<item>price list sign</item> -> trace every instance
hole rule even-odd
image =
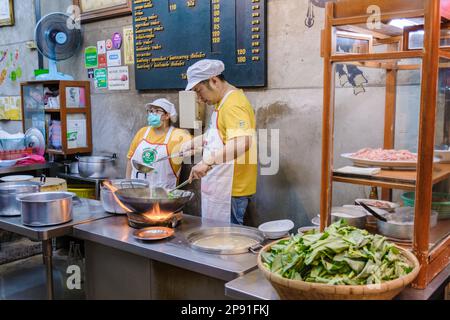
[[[218,59],[223,61],[226,67],[225,76],[230,83],[240,87],[262,87],[266,85],[267,77],[266,54],[266,0],[133,0],[133,27],[134,31],[136,87],[139,90],[175,89],[184,89],[187,83],[186,73],[189,66],[202,59]]]

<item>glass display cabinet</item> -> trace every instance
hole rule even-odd
[[[34,81],[21,84],[23,124],[24,133],[27,129],[34,127],[37,128],[43,133],[46,140],[46,153],[53,155],[68,155],[88,153],[92,152],[91,102],[90,97],[90,82],[86,81]]]
[[[321,230],[331,223],[331,212],[333,205],[353,204],[357,197],[368,193],[365,188],[380,188],[380,199],[394,202],[411,211],[412,231],[409,239],[397,237],[398,233],[390,234],[388,238],[401,246],[410,248],[419,260],[422,268],[412,287],[423,289],[449,264],[450,256],[450,150],[447,158],[450,142],[450,56],[449,37],[450,1],[428,0],[339,0],[327,3],[324,29],[322,35],[322,55],[324,59],[324,92],[321,193]],[[404,150],[411,159],[408,165],[400,166],[401,158],[377,161],[376,155],[366,163],[355,160],[355,153],[365,148],[380,149],[382,158],[385,150]],[[363,166],[376,167],[382,170],[349,172],[341,169],[346,166]],[[367,227],[369,231],[387,235],[377,221]]]

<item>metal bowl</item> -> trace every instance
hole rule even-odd
[[[89,157],[78,157],[78,168],[80,176],[87,178],[99,179],[104,178],[108,178],[115,177],[116,173],[115,160],[117,160],[113,157],[108,157],[93,156]]]
[[[139,213],[144,213],[153,211],[156,205],[159,205],[159,209],[161,212],[174,213],[182,210],[185,205],[194,197],[194,193],[190,191],[180,190],[173,190],[170,196],[165,188],[143,188],[135,189],[129,188],[127,189],[120,189],[115,192],[115,194],[120,201],[127,207],[134,212]]]
[[[396,209],[394,213],[390,213],[384,216],[388,221],[386,222],[377,219],[377,224],[378,232],[384,236],[395,239],[411,241],[413,237],[414,223],[414,207],[404,207]],[[438,218],[438,214],[436,211],[432,211],[430,221],[430,228],[431,228],[437,225]]]
[[[357,228],[363,229],[365,228],[367,216],[365,211],[363,209],[351,207],[333,207],[331,213],[331,217],[332,223],[341,220],[339,219],[343,219],[349,224],[347,225],[353,226]]]

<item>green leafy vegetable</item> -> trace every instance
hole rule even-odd
[[[408,260],[402,255],[400,250],[382,236],[369,234],[366,230],[362,230],[347,225],[343,219],[333,224],[322,233],[313,230],[303,235],[295,235],[288,239],[282,240],[272,246],[270,250],[262,253],[263,265],[272,272],[280,275],[285,278],[325,284],[342,285],[356,285],[377,284],[399,278],[411,272],[413,268]]]

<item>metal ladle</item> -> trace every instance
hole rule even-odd
[[[146,178],[147,174],[155,170],[154,167],[148,166],[135,160],[133,160],[132,163],[134,167],[138,172],[136,175],[136,178],[138,178],[138,174],[141,173],[145,175]]]

